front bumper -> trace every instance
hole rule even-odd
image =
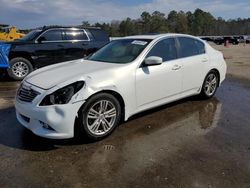
[[[30,130],[35,134],[42,137],[54,139],[63,139],[70,138],[74,137],[74,129],[75,119],[80,108],[84,103],[84,101],[62,105],[44,106],[38,106],[32,103],[24,102],[20,101],[16,99],[15,107],[16,109],[16,115],[19,122],[25,127]],[[49,128],[45,126],[43,126],[48,124]]]

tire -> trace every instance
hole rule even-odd
[[[79,119],[80,127],[79,127],[81,135],[85,135],[89,139],[93,141],[100,140],[111,134],[120,122],[122,115],[121,110],[121,106],[119,102],[113,95],[106,93],[100,93],[95,95],[88,100],[87,101],[79,112]],[[107,107],[101,108],[101,104]]]
[[[7,70],[9,77],[15,80],[21,80],[25,77],[30,73],[33,71],[33,67],[29,60],[26,59],[21,57],[17,57],[10,60],[9,64],[9,68]]]
[[[215,94],[219,84],[218,85],[219,79],[219,77],[216,71],[213,70],[209,72],[205,78],[203,83],[200,95],[203,99],[208,99],[214,96],[214,94]]]

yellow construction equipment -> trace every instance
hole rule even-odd
[[[17,31],[16,27],[4,27],[6,28],[1,28],[0,31],[0,41],[11,41],[22,38],[24,35],[25,37],[25,34],[17,32]]]

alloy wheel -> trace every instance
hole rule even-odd
[[[216,77],[215,73],[210,73],[207,77],[206,81],[205,82],[204,90],[206,94],[206,95],[211,96],[215,93],[217,86],[217,75]]]
[[[25,77],[29,72],[29,68],[27,64],[23,62],[17,62],[11,67],[13,68],[11,68],[14,75],[20,78]]]
[[[111,130],[115,123],[117,116],[117,110],[115,106],[111,101],[105,100],[100,100],[90,107],[87,113],[87,119],[86,117],[87,125],[87,126],[90,132],[95,135],[103,135]]]

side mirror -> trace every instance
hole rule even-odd
[[[147,58],[146,57],[145,61],[144,61],[146,65],[151,66],[155,65],[159,65],[163,63],[163,59],[161,57],[155,56],[151,56]]]
[[[45,37],[40,37],[37,39],[38,43],[43,43],[41,42],[45,41]]]

